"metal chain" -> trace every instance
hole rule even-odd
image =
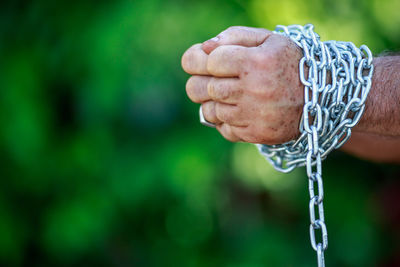
[[[321,43],[319,35],[314,32],[312,23],[304,26],[297,25],[285,26],[278,25],[274,32],[288,37],[298,45],[303,51],[303,57],[299,63],[300,80],[304,86],[304,108],[299,128],[300,132],[300,138],[283,144],[275,145],[268,145],[256,144],[260,152],[278,171],[286,173],[297,167],[305,165],[309,182],[309,188],[310,200],[309,204],[310,222],[310,236],[312,248],[317,252],[318,266],[321,267],[325,266],[324,253],[328,245],[328,236],[325,221],[323,203],[324,195],[322,177],[322,162],[332,150],[340,147],[350,138],[351,130],[359,121],[363,113],[367,96],[371,87],[371,81],[373,73],[372,56],[371,52],[365,44],[358,48],[352,42],[327,41]],[[316,229],[321,232],[320,242],[316,237]]]

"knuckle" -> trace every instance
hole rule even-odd
[[[209,96],[213,99],[216,97],[215,90],[215,78],[211,78],[209,82],[207,84],[207,91]]]
[[[217,91],[217,95],[221,100],[225,100],[229,98],[231,95],[231,90],[230,86],[226,83],[222,82],[223,83],[219,83],[218,87],[219,87]]]
[[[222,63],[235,61],[234,65],[235,64],[239,65],[243,65],[243,61],[247,58],[247,56],[243,47],[231,45],[223,45],[225,46],[220,46],[213,50],[209,55],[207,63],[207,70],[212,73]]]
[[[221,121],[228,123],[231,123],[234,119],[235,116],[233,112],[231,111],[229,111],[225,108],[219,103],[216,103],[215,110],[216,117]]]
[[[216,103],[215,106],[215,116],[221,121],[225,122],[229,124],[233,124],[238,123],[238,122],[243,120],[240,115],[240,111],[237,107],[231,106],[227,104]]]
[[[225,112],[221,109],[221,106],[217,103],[215,107],[215,110],[216,116],[220,121],[227,122],[226,120],[226,116]]]
[[[256,66],[261,67],[264,69],[267,68],[275,63],[277,59],[274,53],[272,53],[268,51],[262,50],[264,51],[258,51],[255,53],[254,53],[252,58],[253,62]]]
[[[230,94],[230,89],[228,85],[224,82],[218,82],[215,80],[213,80],[213,81],[209,83],[208,94],[209,92],[210,97],[216,99],[220,100],[224,100],[228,98]]]
[[[203,115],[211,117],[212,114],[214,109],[213,108],[213,103],[211,102],[206,102],[202,104],[202,107]]]
[[[220,57],[224,50],[225,50],[226,46],[219,46],[213,50],[209,55],[208,61],[210,62],[214,62],[215,61]]]
[[[233,54],[229,46],[219,46],[211,52],[208,59],[209,62],[214,63],[217,61],[232,55]]]
[[[224,59],[223,58],[224,53],[223,53],[225,49],[224,46],[220,46],[216,48],[209,54],[209,56],[207,62],[207,66],[206,66],[208,74],[209,73],[217,73],[218,71],[219,62],[223,62]]]
[[[218,79],[212,78],[207,86],[208,95],[213,99],[217,101],[221,101],[230,100],[227,102],[237,101],[243,93],[242,85],[237,82],[233,82],[229,80],[223,79]]]
[[[212,51],[209,55],[207,62],[206,68],[208,73],[214,73],[217,69],[218,53],[216,52],[220,51],[220,48],[222,47],[218,47]]]

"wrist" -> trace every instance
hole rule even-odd
[[[400,88],[400,76],[398,72],[400,65],[398,56],[386,56],[382,57],[376,57],[373,59],[374,71],[371,88],[369,95],[365,103],[365,111],[359,123],[352,129],[357,132],[360,132],[390,136],[396,136],[400,131],[400,121],[397,115],[399,111],[399,97],[398,88]]]

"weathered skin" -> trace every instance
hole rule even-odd
[[[192,46],[183,56],[182,65],[185,71],[193,75],[188,81],[186,87],[189,98],[194,102],[203,103],[203,111],[205,118],[209,121],[217,124],[217,128],[225,138],[231,141],[242,141],[254,143],[276,144],[291,140],[299,134],[298,128],[303,102],[303,88],[298,77],[298,63],[302,55],[301,50],[287,38],[263,29],[250,29],[239,27],[233,27],[219,35],[221,42],[228,33],[231,43],[253,46],[226,45],[218,46],[213,40]],[[240,37],[246,31],[251,33],[254,42],[241,43]],[[232,38],[238,38],[236,43]]]
[[[282,143],[296,138],[299,134],[298,126],[304,104],[303,95],[303,87],[299,79],[298,65],[302,55],[300,48],[287,38],[273,33],[265,29],[242,27],[230,27],[217,36],[201,44],[195,44],[185,52],[182,58],[182,66],[185,71],[193,76],[189,78],[186,87],[187,94],[192,101],[202,104],[203,113],[206,120],[215,123],[219,132],[227,139],[231,141],[243,141],[253,143],[273,144]],[[371,90],[366,102],[365,113],[357,126],[354,127],[352,136],[342,149],[361,157],[377,161],[394,162],[400,162],[400,56],[374,58],[375,73],[373,77]]]

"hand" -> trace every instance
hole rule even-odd
[[[218,131],[227,139],[234,142],[241,141],[253,143],[270,144],[284,143],[296,138],[299,134],[298,128],[304,102],[303,97],[303,87],[299,79],[298,63],[302,56],[301,50],[290,39],[263,29],[243,27],[230,27],[216,37],[201,44],[195,44],[185,52],[182,58],[182,65],[184,70],[193,76],[187,81],[186,90],[189,97],[193,102],[201,103],[204,116],[206,120],[215,124]]]

